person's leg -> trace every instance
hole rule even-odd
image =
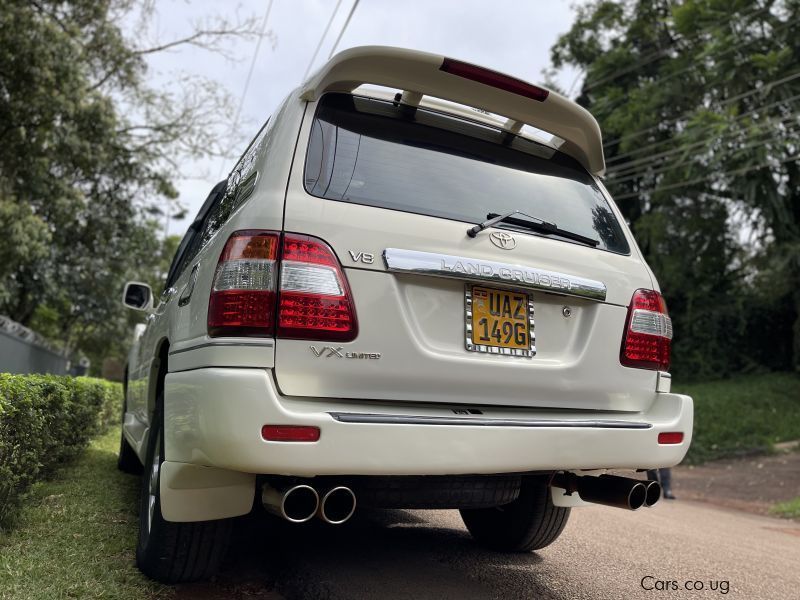
[[[651,481],[659,481],[658,472],[658,470],[654,469],[651,469],[647,470],[647,479]]]
[[[664,498],[671,499],[675,499],[674,495],[671,488],[671,468],[663,468],[659,470],[660,482],[662,487],[663,493]]]

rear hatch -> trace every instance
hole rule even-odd
[[[471,410],[488,405],[632,411],[644,410],[654,398],[656,372],[620,366],[619,353],[629,303],[634,290],[654,285],[617,215],[593,177],[576,160],[554,148],[477,121],[436,110],[343,93],[328,93],[307,108],[287,194],[284,230],[315,236],[330,244],[345,270],[356,309],[359,336],[351,342],[277,339],[275,373],[281,392],[290,396],[401,402],[449,403]],[[521,212],[470,237],[467,231],[493,214]],[[578,237],[544,231],[553,225]]]

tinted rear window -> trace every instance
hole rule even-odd
[[[427,109],[412,109],[389,102],[344,94],[327,94],[321,100],[314,119],[305,168],[305,189],[313,196],[473,223],[485,221],[488,214],[519,210],[600,242],[598,248],[625,254],[629,253],[629,246],[617,220],[594,180],[576,160],[547,146],[494,128]]]

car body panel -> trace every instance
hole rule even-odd
[[[363,402],[342,399],[292,398],[280,394],[270,370],[213,368],[168,374],[165,382],[169,400],[165,413],[165,454],[167,460],[252,473],[268,473],[294,476],[407,474],[426,475],[504,473],[565,469],[648,468],[673,466],[681,461],[691,441],[692,399],[678,394],[658,394],[649,410],[638,413],[529,409],[482,406],[482,415],[461,415],[459,406],[412,403]],[[315,425],[322,430],[318,443],[267,442],[261,436],[262,425],[298,424]],[[392,424],[388,416],[447,417],[460,419],[460,425]],[[336,419],[332,414],[366,414],[383,416],[387,423],[351,423]],[[668,445],[657,444],[659,431],[686,431],[682,444]],[[507,425],[533,419],[544,424],[535,427]],[[627,424],[631,427],[611,428],[598,425],[604,421]],[[506,425],[493,427],[485,424],[488,419],[501,419]],[[589,424],[578,427],[566,425],[570,420]]]
[[[153,412],[163,384],[165,462],[160,483],[163,514],[170,521],[209,520],[247,514],[253,502],[257,476],[392,475],[454,475],[655,468],[675,465],[683,459],[692,439],[692,398],[671,393],[669,373],[623,367],[618,355],[633,290],[659,288],[621,214],[596,175],[603,170],[599,132],[592,133],[582,154],[591,164],[592,176],[623,232],[631,253],[620,254],[526,231],[512,231],[513,249],[491,243],[492,227],[471,239],[466,233],[473,223],[310,196],[303,183],[306,152],[320,84],[292,92],[241,158],[199,224],[202,242],[164,293],[156,292],[155,305],[137,332],[128,359],[123,435],[143,461]],[[219,257],[230,234],[246,229],[313,235],[331,246],[349,282],[360,328],[352,342],[251,337],[211,337],[207,331],[208,302]],[[530,357],[470,352],[465,346],[467,292],[478,282],[450,274],[399,270],[388,266],[385,255],[389,248],[470,262],[512,265],[507,274],[479,285],[531,294],[534,310],[535,355]],[[513,277],[515,266],[566,278],[579,277],[602,285],[604,294],[582,297],[552,286],[525,286]],[[263,425],[310,425],[320,427],[320,441],[311,443],[269,442],[260,437]],[[686,436],[681,444],[659,445],[658,432],[681,431]],[[213,222],[215,205],[231,199],[228,214]],[[557,111],[586,116],[579,110],[558,104]],[[471,109],[461,107],[452,114],[469,118]],[[523,109],[516,99],[506,98],[516,109]]]

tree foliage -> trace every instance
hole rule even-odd
[[[577,100],[594,114],[604,131],[608,186],[628,220],[667,297],[676,326],[675,367],[680,374],[703,377],[747,368],[800,366],[800,50],[800,1],[791,0],[601,0],[579,7],[576,22],[551,50],[554,66],[575,65],[584,71],[584,83]]]
[[[68,350],[88,353],[97,367],[105,356],[122,356],[128,332],[128,318],[118,306],[125,279],[152,280],[164,271],[164,251],[154,219],[165,209],[174,210],[177,193],[173,184],[183,158],[223,154],[217,124],[232,113],[230,99],[222,89],[205,80],[182,77],[172,87],[155,89],[147,82],[147,55],[184,44],[199,45],[216,52],[226,37],[257,35],[253,18],[232,22],[221,18],[198,24],[189,36],[175,40],[149,40],[142,34],[128,39],[119,24],[137,11],[141,28],[152,15],[152,5],[128,0],[4,0],[0,18],[0,312],[53,337]]]

